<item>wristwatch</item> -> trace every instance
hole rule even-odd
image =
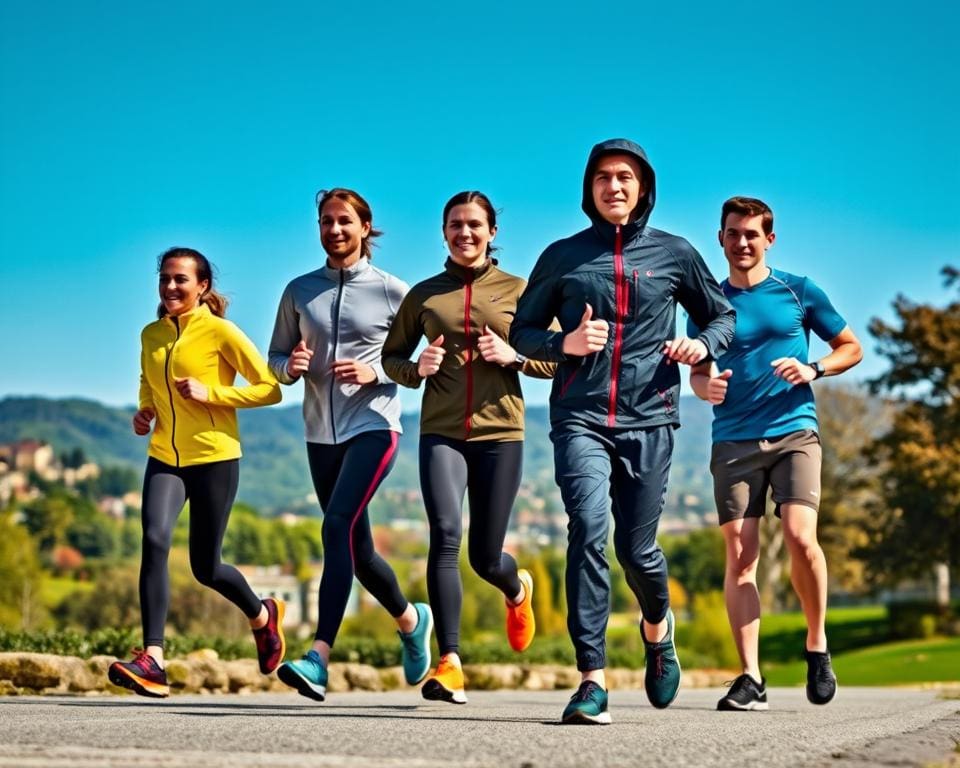
[[[818,379],[824,376],[826,372],[822,365],[819,361],[815,361],[807,364],[814,370],[815,375],[814,380]]]
[[[511,366],[517,370],[520,370],[525,363],[527,362],[528,358],[520,353],[516,353],[516,357],[514,361]]]

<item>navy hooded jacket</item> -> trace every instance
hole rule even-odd
[[[678,424],[679,365],[668,361],[662,352],[665,342],[676,337],[676,305],[682,305],[701,332],[697,338],[704,343],[712,359],[725,352],[734,334],[735,313],[697,251],[686,240],[646,225],[655,203],[655,174],[642,148],[630,140],[614,139],[597,144],[591,151],[584,174],[582,208],[593,223],[589,228],[549,246],[540,257],[521,296],[510,332],[510,344],[520,353],[533,359],[560,363],[551,392],[551,422],[556,425],[569,421],[626,429]],[[601,217],[593,201],[593,174],[599,157],[613,153],[634,156],[641,166],[645,193],[638,203],[635,220],[625,225],[613,225]],[[593,319],[607,320],[610,331],[605,349],[581,358],[562,353],[563,337],[579,326],[587,302],[593,307]],[[561,332],[546,330],[555,316],[560,321]]]

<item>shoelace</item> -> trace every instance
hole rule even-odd
[[[153,670],[155,663],[151,656],[143,649],[135,648],[130,652],[135,656],[131,664],[135,666],[139,669],[145,672],[149,672]]]
[[[651,650],[650,652],[654,654],[655,660],[655,674],[658,679],[662,678],[664,675],[663,653],[658,650]]]
[[[583,702],[591,700],[591,696],[594,687],[598,686],[594,683],[583,685],[578,688],[573,697],[573,701],[578,702]]]

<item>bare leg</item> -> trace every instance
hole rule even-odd
[[[726,563],[724,583],[724,593],[729,622],[744,672],[760,683],[759,656],[760,599],[756,581],[757,566],[759,557],[759,528],[760,518],[752,517],[731,521],[721,526],[726,546]]]
[[[827,641],[825,629],[825,619],[827,600],[827,571],[825,557],[816,536],[817,512],[811,508],[801,504],[783,504],[781,508],[784,537],[791,559],[791,582],[799,599],[807,621],[806,650],[822,652],[827,651]]]

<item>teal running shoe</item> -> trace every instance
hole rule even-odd
[[[562,724],[606,725],[611,723],[611,717],[607,709],[608,705],[608,694],[600,685],[593,681],[587,680],[582,683],[572,697],[563,712],[561,720]]]
[[[277,670],[277,676],[284,683],[290,687],[295,689],[303,696],[319,701],[324,702],[328,677],[327,669],[318,653],[311,649],[301,660],[283,662]]]
[[[643,623],[641,619],[640,630],[646,652],[645,667],[645,688],[650,703],[655,707],[661,709],[669,707],[678,695],[681,678],[681,669],[674,643],[675,620],[672,610],[668,609],[666,616],[668,627],[667,634],[661,642],[649,643],[643,633]]]
[[[430,671],[431,661],[430,638],[433,627],[433,620],[431,608],[426,603],[413,603],[418,615],[418,622],[415,628],[409,633],[398,632],[402,646],[402,663],[405,679],[408,685],[415,685],[422,681]]]

